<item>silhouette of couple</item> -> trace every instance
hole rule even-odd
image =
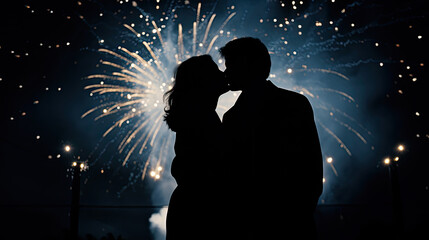
[[[174,86],[165,94],[166,106],[165,122],[176,133],[175,154],[170,171],[178,184],[170,199],[167,217],[167,240],[244,239],[316,239],[316,232],[313,215],[318,199],[322,191],[322,158],[318,136],[310,103],[304,96],[275,86],[268,78],[271,65],[269,51],[259,39],[248,37],[232,40],[219,50],[225,61],[226,69],[223,73],[209,55],[195,56],[181,63],[176,69]],[[222,122],[215,111],[219,97],[229,90],[242,90],[241,94],[232,108],[225,113]]]

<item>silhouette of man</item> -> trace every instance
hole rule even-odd
[[[267,80],[270,70],[271,62],[268,50],[260,40],[255,38],[246,37],[233,40],[220,49],[220,54],[224,57],[226,66],[225,74],[231,90],[242,90],[241,94],[232,108],[223,115],[223,128],[225,132],[225,146],[224,159],[227,166],[228,195],[231,199],[227,205],[227,210],[231,215],[228,219],[229,239],[285,239],[289,236],[298,239],[309,239],[316,238],[316,231],[313,218],[313,214],[322,190],[322,165],[323,161],[317,132],[314,121],[312,108],[307,98],[300,94],[276,87],[271,81]]]

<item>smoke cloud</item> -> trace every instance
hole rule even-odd
[[[149,219],[150,225],[150,229],[152,233],[153,237],[154,240],[164,240],[166,237],[166,218],[168,209],[166,206],[165,208],[161,208],[159,212],[157,213],[153,213]]]

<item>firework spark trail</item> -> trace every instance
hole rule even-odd
[[[354,124],[356,124],[361,130],[361,131],[365,132],[366,135],[370,136],[373,134],[355,119],[343,111],[339,110],[341,109],[330,107],[332,108],[328,108],[322,104],[318,105],[317,104],[316,108],[322,109],[327,112],[329,112],[331,116],[336,115],[332,112],[339,114],[347,119]],[[360,139],[361,137],[362,142],[367,143],[367,140],[363,137],[362,136],[363,134],[356,130],[353,130],[357,132],[355,133]],[[334,118],[334,120],[336,119],[338,118]]]
[[[329,164],[335,175],[338,177],[338,173],[336,169],[332,163],[330,164]]]
[[[353,122],[357,123],[357,121],[342,111],[336,108],[330,108],[326,107],[324,103],[320,103],[314,106],[317,109],[321,109],[325,111],[330,113],[329,115],[333,116],[334,114],[330,111],[332,110],[344,116]],[[333,120],[353,133],[365,144],[367,144],[367,141],[360,132],[352,127],[348,124],[342,121],[335,117],[334,116]],[[314,88],[311,90],[319,90],[337,93],[349,99],[350,101],[355,102],[355,100],[349,95],[341,91],[335,89],[325,88]],[[310,98],[314,98],[317,96],[311,92],[306,88],[298,87],[293,88],[301,93],[310,97]],[[332,130],[323,125],[322,126],[326,132],[336,139],[339,144],[345,146],[341,139],[336,135],[334,134]],[[370,135],[369,131],[366,130],[362,125],[358,124],[358,125]],[[350,156],[351,152],[346,146],[345,150]]]
[[[315,68],[312,68],[308,69],[298,69],[294,71],[299,72],[319,72],[333,74],[338,76],[346,80],[351,80],[348,77],[343,74],[332,70],[326,69]]]
[[[351,151],[349,149],[340,138],[320,121],[318,120],[315,121],[330,135],[339,143],[341,148],[342,148],[346,151],[349,156],[352,156]]]
[[[216,16],[216,14],[214,14],[211,16],[206,29],[202,43],[204,45],[205,45],[209,32],[211,28],[211,26]]]
[[[346,123],[341,121],[336,118],[333,119],[341,125],[345,127],[350,131],[351,131],[365,144],[367,144],[367,140],[356,130]]]
[[[176,56],[178,56],[178,58],[176,57],[176,62],[177,62],[181,61],[179,59],[182,59],[184,55],[184,51],[183,34],[183,29],[181,24],[178,24],[178,54]]]
[[[311,88],[314,90],[323,91],[332,92],[340,95],[343,96],[348,99],[352,102],[355,102],[354,98],[349,95],[350,94],[345,93],[345,92],[330,88]]]

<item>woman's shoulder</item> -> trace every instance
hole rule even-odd
[[[208,128],[211,129],[215,128],[220,127],[221,123],[220,119],[216,112],[214,111],[206,112],[204,112],[200,111],[202,112],[197,112],[189,113],[180,117],[176,119],[175,126],[175,132],[201,131]]]

